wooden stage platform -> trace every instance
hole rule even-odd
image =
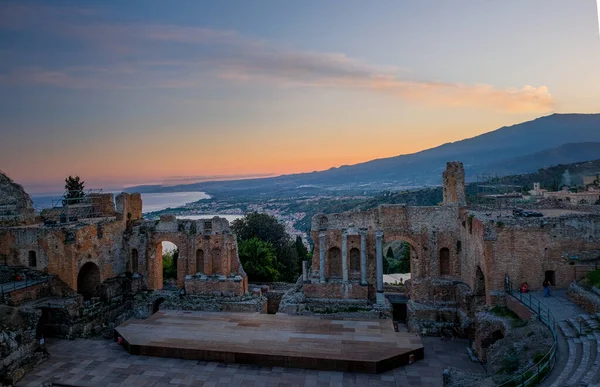
[[[146,320],[130,320],[116,328],[116,335],[123,337],[123,345],[131,354],[235,363],[241,363],[271,366],[371,373],[380,373],[408,363],[410,353],[417,360],[423,359],[424,351],[419,335],[395,332],[391,320],[337,320],[303,316],[275,315],[252,313],[169,311],[159,311]]]

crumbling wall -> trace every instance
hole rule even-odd
[[[41,314],[38,310],[20,309],[0,304],[0,384],[5,385],[12,385],[48,356],[40,352],[36,352],[38,342],[36,335],[36,326]]]
[[[567,297],[580,306],[588,313],[593,314],[600,313],[600,296],[592,292],[588,291],[583,287],[574,281],[569,287],[567,293]]]
[[[11,226],[31,224],[35,222],[35,212],[31,198],[25,191],[22,186],[16,183],[5,174],[0,171],[0,226]]]
[[[459,211],[458,207],[410,207],[403,205],[383,205],[377,208],[364,211],[352,211],[339,214],[316,214],[312,220],[311,238],[315,242],[312,260],[311,281],[315,286],[306,288],[313,294],[328,292],[317,290],[319,278],[321,233],[325,233],[326,251],[325,273],[327,279],[331,284],[327,289],[344,284],[331,277],[330,249],[334,248],[342,250],[343,232],[347,234],[347,251],[361,248],[361,233],[365,233],[367,265],[367,281],[372,287],[376,282],[376,232],[383,232],[382,243],[384,244],[394,241],[405,241],[411,245],[411,279],[415,285],[422,279],[441,275],[440,256],[442,249],[448,249],[450,270],[449,277],[459,277],[461,273],[461,263],[459,256],[461,245],[459,241],[458,217]],[[347,286],[331,293],[335,297],[344,297],[362,296],[368,293],[360,291],[348,291]],[[427,298],[427,294],[421,294],[417,285],[411,288],[411,297],[418,299]],[[359,278],[350,276],[350,280],[358,286]]]
[[[123,192],[116,196],[116,211],[118,220],[132,221],[142,219],[142,203],[141,194],[137,193],[127,193]]]
[[[465,179],[465,174],[463,164],[457,161],[448,162],[445,170],[443,173],[443,204],[447,205],[466,206]]]
[[[147,279],[147,286],[151,289],[161,289],[163,284],[162,271],[162,242],[166,241],[174,243],[178,247],[179,255],[177,265],[177,285],[183,288],[186,276],[194,276],[198,274],[204,274],[206,278],[214,276],[217,280],[215,284],[209,283],[208,279],[204,281],[191,279],[190,285],[185,285],[189,292],[212,292],[216,291],[227,292],[246,293],[248,288],[248,279],[239,259],[236,237],[230,232],[228,220],[218,217],[208,220],[179,220],[172,216],[162,216],[159,221],[138,221],[132,223],[130,232],[126,233],[123,243],[124,254],[127,260],[131,255],[134,248],[138,253],[138,271]]]
[[[564,216],[549,218],[513,218],[502,223],[490,222],[486,225],[490,253],[486,260],[491,275],[490,290],[503,290],[504,286],[505,275],[508,274],[513,283],[519,285],[523,282],[527,282],[530,289],[541,289],[544,280],[546,271],[555,271],[555,287],[566,288],[575,279],[573,268],[569,264],[582,253],[593,252],[600,255],[600,216],[585,214],[570,214]]]

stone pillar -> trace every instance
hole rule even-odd
[[[381,231],[377,231],[375,235],[376,237],[376,276],[377,298],[377,303],[383,303],[383,251],[382,240],[383,234]]]
[[[361,285],[367,285],[367,264],[366,237],[366,232],[365,228],[360,230],[361,243],[360,254],[361,254],[360,258],[361,262]]]
[[[302,278],[303,282],[308,282],[309,275],[308,274],[308,261],[304,260],[303,262],[302,260]]]
[[[326,271],[325,273],[326,268],[325,264],[326,250],[326,232],[322,231],[321,231],[319,235],[320,258],[320,283],[325,283],[326,281]]]
[[[346,283],[348,282],[348,267],[347,246],[347,232],[345,229],[342,234],[342,250],[341,248],[342,256],[342,268],[343,282]]]

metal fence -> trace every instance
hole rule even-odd
[[[39,277],[32,279],[26,278],[20,281],[13,281],[10,283],[0,284],[0,299],[2,303],[6,303],[5,297],[14,291],[24,289],[31,286],[48,282],[52,276],[48,275],[43,277]]]
[[[553,344],[549,351],[544,356],[541,360],[520,374],[500,385],[502,387],[525,386],[532,386],[539,385],[550,372],[554,365],[556,359],[557,345],[556,322],[550,310],[546,307],[535,297],[528,293],[521,293],[520,288],[516,286],[507,278],[505,285],[506,293],[516,299],[535,313],[540,321],[549,328],[553,336]]]

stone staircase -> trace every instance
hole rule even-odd
[[[587,314],[582,314],[559,322],[560,331],[565,337],[567,341],[569,354],[565,367],[562,371],[559,376],[551,385],[551,387],[600,387],[600,313],[595,315]]]

